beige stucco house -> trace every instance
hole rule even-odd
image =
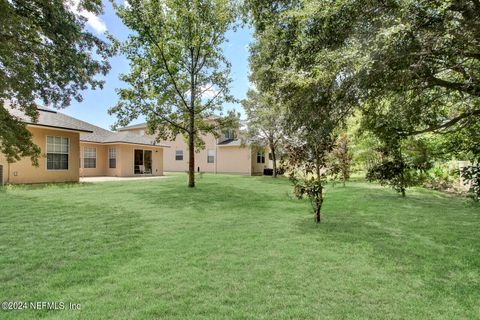
[[[26,158],[14,163],[8,163],[0,153],[0,183],[42,183],[79,181],[79,177],[104,176],[113,176],[124,177],[148,175],[156,176],[163,175],[163,150],[169,147],[156,142],[148,137],[128,132],[112,132],[53,110],[45,109],[38,109],[39,116],[38,121],[34,123],[26,116],[17,109],[9,109],[10,113],[26,123],[28,129],[32,134],[34,143],[40,147],[41,153],[38,166],[33,166],[30,159]]]
[[[248,141],[241,138],[240,130],[228,130],[221,133],[220,137],[216,138],[213,134],[203,135],[202,138],[205,143],[205,148],[195,153],[195,164],[196,170],[201,172],[222,173],[226,173],[248,175],[262,175],[265,168],[272,168],[271,157],[269,157],[268,149],[254,146]],[[183,136],[179,134],[173,141],[166,140],[160,141],[160,144],[170,146],[164,150],[164,171],[181,172],[188,170],[188,146]],[[118,132],[127,132],[154,139],[154,137],[146,134],[146,124],[144,123],[121,128]]]

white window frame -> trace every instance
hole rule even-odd
[[[46,154],[45,163],[45,169],[49,171],[68,171],[70,166],[70,138],[61,136],[58,136],[46,135],[45,144],[45,156]],[[49,153],[56,154],[60,154],[67,155],[67,168],[65,169],[49,169],[48,166],[48,155]],[[62,142],[64,138],[67,140],[67,153],[59,152],[48,152],[48,139],[49,137],[54,139],[56,138],[60,138]]]
[[[258,152],[257,150],[257,154],[256,161],[257,159],[257,164],[265,164],[265,151],[259,150]],[[259,162],[259,158],[260,156],[260,160]]]
[[[116,169],[117,167],[117,149],[114,147],[110,147],[112,148],[108,148],[108,168],[111,169]],[[111,165],[111,160],[115,160],[115,165],[113,168]]]
[[[235,130],[231,129],[226,129],[224,132],[224,138],[227,140],[231,139],[235,139],[236,138],[236,134]]]
[[[96,166],[97,160],[97,148],[95,147],[84,147],[83,150],[82,158],[83,160],[83,168],[86,169],[95,169],[98,167]],[[94,150],[94,157],[88,157],[88,159],[95,159],[95,166],[93,167],[85,167],[85,159],[87,158],[86,155],[86,149],[89,149]]]
[[[215,150],[211,149],[208,149],[207,152],[207,163],[215,163]]]
[[[183,150],[175,150],[175,161],[183,161],[184,159],[184,155]],[[183,157],[181,159],[177,159],[178,155],[179,156]],[[182,154],[177,154],[180,152]]]

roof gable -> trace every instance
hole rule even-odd
[[[34,122],[26,115],[21,110],[7,107],[8,110],[12,115],[28,125],[41,126],[76,131],[80,132],[80,141],[102,143],[126,143],[166,147],[165,145],[156,144],[155,140],[129,132],[113,132],[61,113],[54,110],[42,108],[38,108],[38,118],[37,122]]]

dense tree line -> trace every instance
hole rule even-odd
[[[432,157],[447,158],[458,156],[472,164],[464,170],[465,176],[478,185],[479,146],[480,98],[480,4],[477,0],[421,1],[313,0],[305,1],[297,0],[271,1],[247,0],[245,6],[248,18],[254,28],[254,41],[250,51],[251,79],[261,93],[276,94],[285,108],[287,133],[293,137],[290,147],[293,170],[292,180],[301,194],[307,194],[319,208],[323,200],[321,193],[325,177],[321,170],[308,168],[306,178],[299,180],[298,169],[306,167],[304,161],[317,163],[324,167],[323,155],[330,153],[345,122],[356,109],[361,115],[361,130],[370,132],[376,139],[377,159],[369,167],[368,178],[390,185],[403,194],[407,187],[419,183],[423,172],[432,165]],[[446,147],[435,154],[421,143],[423,134],[433,137]],[[303,157],[296,156],[300,149]]]

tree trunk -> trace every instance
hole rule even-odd
[[[319,184],[319,190],[317,195],[316,196],[316,202],[315,219],[316,223],[320,223],[321,221],[321,209],[323,202],[323,188],[320,182]],[[316,175],[317,173],[316,179],[318,179],[318,181],[321,181],[321,167],[319,158],[317,156],[316,167]]]
[[[196,90],[194,67],[194,50],[192,46],[190,49],[191,56],[190,89],[190,97],[189,120],[189,176],[188,187],[195,187],[195,152],[194,148],[195,124],[194,122],[195,118],[195,98]]]
[[[277,177],[277,173],[276,160],[275,147],[273,143],[270,143],[270,149],[272,154],[273,170],[273,178],[275,178]]]
[[[190,126],[189,139],[189,176],[188,187],[195,187],[195,163],[194,136],[194,116],[191,111],[190,113],[190,123],[189,128]]]
[[[316,209],[316,213],[315,218],[316,223],[320,223],[321,221],[321,207],[317,207]]]

